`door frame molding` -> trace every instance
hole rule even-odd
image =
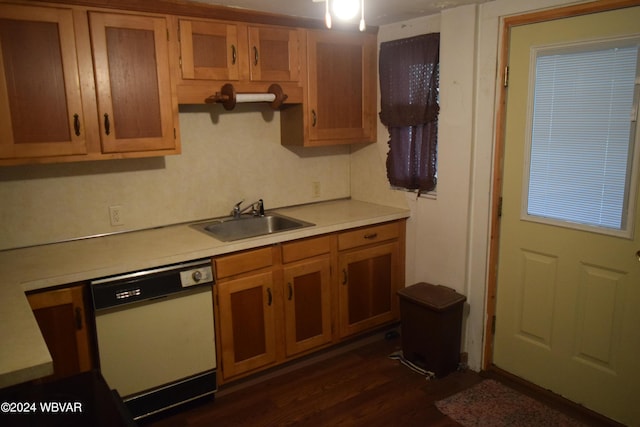
[[[497,279],[500,230],[500,209],[502,193],[502,187],[506,116],[506,106],[507,88],[503,83],[499,89],[495,128],[494,153],[490,202],[491,212],[487,286],[486,293],[486,311],[484,335],[484,345],[482,361],[482,369],[486,370],[493,367],[494,320],[496,313]],[[517,15],[502,18],[498,59],[499,81],[504,82],[508,77],[506,67],[508,63],[510,44],[510,32],[512,27],[529,24],[631,7],[640,6],[640,0],[598,0],[591,2]]]

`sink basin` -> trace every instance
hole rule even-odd
[[[234,218],[230,217],[192,225],[193,227],[210,235],[221,241],[232,241],[264,235],[286,231],[316,225],[311,223],[282,215],[278,214],[270,213],[262,217],[250,216],[243,216],[239,218]]]

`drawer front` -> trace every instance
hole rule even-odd
[[[369,227],[365,227],[355,230],[339,234],[338,239],[338,250],[344,250],[375,243],[398,238],[400,234],[398,221],[392,223]]]
[[[331,240],[330,236],[322,236],[322,237],[289,242],[282,244],[282,259],[283,263],[288,263],[328,253],[330,252],[330,244]]]
[[[264,268],[271,267],[273,258],[271,246],[263,248],[216,258],[214,260],[215,269],[217,278],[220,279]]]

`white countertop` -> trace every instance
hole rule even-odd
[[[37,290],[121,273],[214,256],[226,253],[322,234],[409,217],[409,210],[350,200],[340,200],[273,210],[279,213],[316,224],[316,226],[231,242],[222,242],[185,224],[91,238],[0,252],[0,356],[0,388],[48,375],[53,371],[52,360],[24,292]]]

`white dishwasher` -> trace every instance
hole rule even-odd
[[[211,260],[199,260],[94,280],[91,284],[95,314],[97,342],[101,372],[110,387],[117,390],[135,419],[139,419],[147,416],[205,396],[213,396],[217,389],[216,376],[216,363],[212,287],[214,283]]]

